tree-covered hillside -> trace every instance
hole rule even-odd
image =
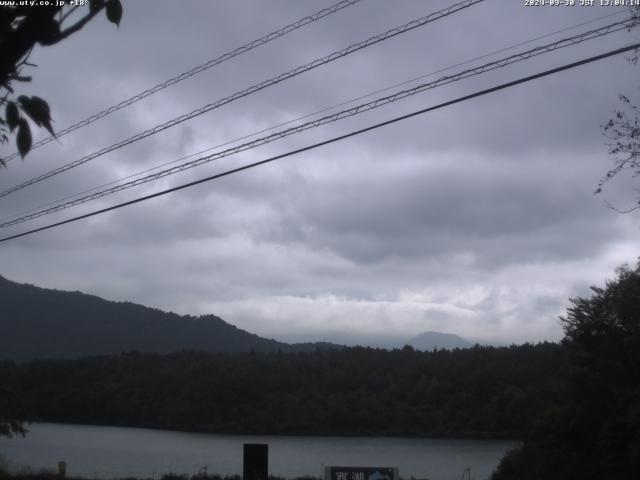
[[[182,316],[127,302],[114,302],[78,292],[68,292],[41,288],[30,285],[19,284],[0,277],[0,303],[2,310],[0,317],[0,359],[25,360],[40,358],[71,358],[90,355],[115,354],[132,350],[163,353],[176,352],[184,349],[220,352],[233,352],[301,351],[313,349],[314,345],[304,344],[292,345],[260,337],[240,329],[213,315],[195,316]]]
[[[392,351],[358,348],[302,354],[284,353],[262,353],[218,354],[188,352],[166,355],[135,353],[73,360],[37,361],[20,364],[9,362],[0,363],[0,383],[8,386],[22,398],[30,418],[34,420],[134,426],[215,432],[328,435],[406,435],[417,436],[520,437],[538,414],[556,402],[567,351],[558,345],[547,343],[506,348],[482,347],[455,351],[418,352],[409,347]]]
[[[570,478],[585,480],[624,480],[637,477],[640,470],[640,262],[635,269],[620,268],[616,279],[608,282],[604,288],[593,286],[591,298],[574,298],[563,320],[566,335],[563,347],[567,352],[567,378],[559,391],[559,401],[550,409],[543,412],[526,433],[523,444],[505,457],[493,477],[494,480],[558,480]]]

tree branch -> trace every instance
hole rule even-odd
[[[640,201],[636,206],[625,209],[619,209],[606,200],[605,202],[605,206],[610,209],[613,210],[618,213],[624,214],[632,212],[636,210],[640,209]]]
[[[104,4],[97,9],[93,11],[91,11],[81,19],[73,25],[66,29],[61,31],[56,42],[60,41],[64,39],[70,35],[80,30],[94,17],[104,8]]]
[[[59,20],[60,25],[63,23],[65,19],[71,15],[71,14],[80,7],[78,5],[74,5],[76,6],[71,7],[65,14],[61,15],[60,22]]]

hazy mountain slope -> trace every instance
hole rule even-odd
[[[70,292],[47,289],[12,282],[0,276],[0,359],[24,360],[38,358],[76,357],[86,355],[109,354],[132,350],[166,353],[187,349],[220,352],[295,350],[306,350],[314,348],[312,344],[294,346],[261,337],[242,330],[213,315],[207,315],[199,317],[183,316],[127,302],[114,302],[78,292]]]
[[[470,342],[459,336],[454,334],[443,333],[431,331],[426,331],[412,338],[408,343],[409,345],[418,350],[423,350],[430,351],[435,348],[442,349],[467,348],[473,346]]]

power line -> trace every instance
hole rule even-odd
[[[0,193],[0,198],[19,190],[76,167],[105,154],[155,134],[236,100],[296,76],[365,48],[458,12],[485,0],[465,0],[446,8],[369,38],[364,41],[353,44],[339,51],[335,52],[255,85],[212,103],[203,106],[189,113],[178,117],[88,155],[8,189]]]
[[[519,53],[453,74],[428,83],[422,84],[409,89],[399,91],[387,96],[378,98],[370,102],[363,104],[259,138],[231,148],[206,156],[118,185],[102,190],[47,208],[12,219],[0,222],[0,228],[14,225],[75,206],[165,177],[192,168],[278,140],[282,138],[362,113],[431,89],[494,70],[553,51],[616,32],[625,29],[628,24],[628,18],[600,28],[588,31]]]
[[[224,54],[219,56],[156,85],[114,105],[61,130],[54,136],[47,137],[33,144],[30,150],[33,150],[67,134],[86,126],[108,115],[133,104],[168,87],[178,83],[215,66],[268,43],[276,39],[361,1],[362,0],[342,0],[337,3],[313,14],[302,18],[295,22]],[[6,158],[5,163],[18,157],[20,153],[16,152]]]
[[[1,222],[32,213],[50,206],[118,183],[152,171],[202,154],[252,137],[314,116],[390,90],[452,69],[461,66],[522,46],[549,37],[612,17],[628,13],[624,11],[617,11],[586,21],[526,40],[511,45],[431,72],[365,94],[298,117],[236,138],[175,159],[100,185],[40,205],[8,216],[0,219]]]
[[[627,19],[598,29],[589,31],[520,53],[477,67],[421,85],[349,109],[269,135],[223,151],[207,156],[119,185],[49,208],[42,209],[34,213],[0,223],[0,227],[6,227],[20,223],[68,208],[161,178],[231,155],[272,142],[281,138],[364,112],[427,90],[436,87],[503,67],[542,54],[625,29]]]
[[[391,124],[488,94],[583,65],[597,61],[616,55],[640,48],[640,43],[636,43],[629,46],[617,49],[545,71],[486,89],[410,113],[329,139],[256,162],[232,169],[207,177],[135,199],[58,222],[17,234],[0,238],[0,243],[46,230],[128,206],[207,182],[291,156],[377,129]]]

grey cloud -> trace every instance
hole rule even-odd
[[[0,259],[3,276],[44,286],[87,291],[116,300],[130,300],[185,313],[215,313],[240,326],[265,335],[333,336],[395,331],[400,336],[435,328],[485,340],[516,341],[560,338],[557,320],[570,296],[611,273],[616,264],[637,257],[637,215],[618,217],[591,195],[597,181],[610,165],[600,128],[617,106],[617,92],[636,92],[636,69],[618,58],[459,105],[202,186],[2,245]],[[535,36],[613,11],[608,9],[526,9],[518,2],[485,2],[462,13],[354,55],[224,107],[0,201],[0,215],[8,215],[387,86]],[[247,1],[229,3],[206,2],[131,2],[119,31],[102,18],[59,46],[35,52],[35,80],[24,91],[50,99],[57,129],[322,7],[317,2]],[[0,173],[0,186],[4,188],[308,61],[447,5],[446,1],[407,1],[390,8],[387,1],[369,0],[171,88],[31,154],[24,162],[16,161]],[[56,219],[102,207],[299,147],[536,71],[586,56],[626,41],[620,36],[613,40],[592,43],[482,77],[441,88],[406,101],[285,140],[60,214]],[[28,225],[44,225],[49,218]]]

